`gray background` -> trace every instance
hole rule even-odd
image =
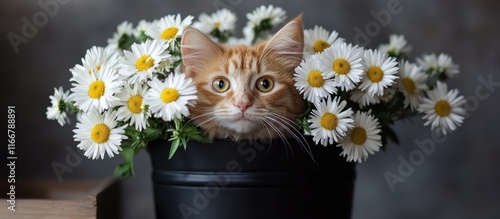
[[[494,1],[457,1],[447,0],[439,1],[423,0],[419,1],[401,0],[402,13],[391,15],[390,22],[371,38],[368,47],[373,48],[386,41],[391,33],[404,34],[413,47],[413,57],[425,53],[448,53],[460,66],[461,74],[448,82],[450,87],[458,88],[464,96],[469,97],[470,113],[462,128],[447,137],[444,142],[436,143],[436,149],[401,183],[395,184],[395,192],[391,191],[383,174],[387,171],[398,174],[399,155],[406,159],[419,150],[414,140],[431,139],[431,133],[427,127],[422,127],[422,121],[419,117],[412,122],[399,122],[395,127],[401,140],[400,145],[388,144],[385,151],[369,158],[367,162],[357,166],[358,176],[356,183],[353,218],[500,218],[500,145],[498,141],[499,131],[499,87],[493,87],[489,91],[483,87],[478,79],[491,77],[493,81],[500,81],[499,67],[500,33],[500,6]],[[2,98],[3,110],[8,105],[15,105],[17,110],[17,152],[19,157],[16,175],[18,179],[46,178],[57,179],[50,165],[55,161],[63,163],[67,154],[66,147],[75,148],[76,144],[72,138],[74,126],[61,127],[54,121],[47,121],[44,114],[54,87],[63,86],[66,90],[70,88],[68,69],[79,63],[86,50],[94,45],[104,45],[115,30],[116,25],[125,20],[136,23],[141,19],[151,20],[173,13],[191,14],[197,17],[198,13],[215,11],[214,3],[221,2],[228,4],[238,15],[240,28],[247,22],[244,15],[259,5],[271,3],[286,9],[289,18],[304,12],[305,28],[311,28],[316,24],[324,26],[327,30],[336,30],[349,42],[354,42],[355,26],[364,31],[366,25],[375,20],[370,11],[386,10],[389,0],[377,1],[310,1],[288,0],[266,2],[245,0],[194,1],[112,0],[70,0],[58,10],[28,43],[19,46],[19,53],[15,54],[6,36],[10,32],[21,34],[22,17],[32,18],[41,8],[36,1],[2,0],[0,4],[0,50],[2,54]],[[123,193],[122,206],[124,218],[152,218],[153,205],[150,176],[150,160],[145,152],[136,157],[136,176],[123,182]],[[94,161],[85,159],[70,173],[64,175],[64,180],[72,178],[98,178],[111,176],[116,165],[121,162],[121,158]],[[487,99],[477,96],[477,89],[484,95],[488,94]],[[2,148],[2,157],[6,157]]]

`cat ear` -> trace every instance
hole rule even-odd
[[[184,67],[184,71],[187,76],[190,77],[194,74],[200,70],[215,57],[221,53],[222,51],[221,47],[215,43],[208,37],[197,29],[191,27],[187,27],[184,31],[182,35],[181,44],[181,53]]]
[[[294,68],[299,65],[302,59],[304,44],[304,34],[302,22],[302,14],[297,17],[288,23],[277,32],[268,42],[264,47],[263,56],[262,58],[265,59],[269,56],[273,56],[273,58],[277,58],[282,61],[288,66],[290,66]]]

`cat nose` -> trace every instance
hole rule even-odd
[[[253,104],[250,102],[244,101],[240,101],[234,106],[237,106],[241,111],[243,113]]]

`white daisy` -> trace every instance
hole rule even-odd
[[[340,102],[339,97],[336,97],[332,100],[330,97],[319,102],[314,103],[316,109],[312,110],[310,119],[307,121],[310,123],[311,133],[313,135],[313,139],[316,143],[320,142],[324,146],[334,144],[334,142],[338,142],[340,139],[346,135],[346,131],[353,126],[353,119],[351,118],[352,112],[351,108],[344,110],[347,103],[346,101]]]
[[[346,157],[348,162],[360,162],[366,161],[367,157],[375,152],[379,151],[379,149],[382,145],[380,132],[381,132],[379,123],[378,119],[369,113],[357,111],[353,117],[354,121],[354,127],[350,128],[347,132],[346,136],[340,140],[337,146],[342,147],[343,150],[340,155]]]
[[[73,68],[69,69],[73,77],[69,80],[73,82],[76,75],[85,74],[92,74],[99,71],[101,68],[106,67],[115,68],[119,62],[121,57],[117,51],[113,49],[94,46],[87,50],[85,56],[81,60],[82,64],[76,64]]]
[[[157,40],[148,40],[141,44],[133,44],[131,47],[131,51],[124,51],[124,55],[125,57],[122,62],[122,67],[119,73],[130,83],[140,83],[152,78],[154,73],[158,72],[157,68],[159,65],[159,63],[171,57],[171,56],[166,49],[166,45]]]
[[[235,14],[229,10],[224,8],[209,15],[203,13],[199,15],[198,21],[193,24],[193,26],[202,32],[206,34],[210,34],[214,31],[222,32],[227,31],[234,31],[235,25],[237,19]]]
[[[170,48],[174,48],[175,43],[177,38],[181,37],[182,33],[187,26],[191,25],[194,16],[188,16],[182,20],[180,14],[175,15],[168,15],[164,17],[159,20],[154,21],[151,28],[145,33],[155,39],[168,44]]]
[[[95,159],[99,158],[104,159],[106,152],[109,157],[114,157],[114,155],[119,153],[122,149],[120,145],[122,140],[127,139],[125,135],[125,130],[126,125],[121,127],[117,127],[116,112],[110,110],[103,113],[102,114],[95,110],[90,111],[90,112],[82,114],[79,121],[76,125],[77,129],[73,130],[75,134],[74,137],[75,141],[80,141],[77,147],[85,151],[84,155],[89,158]]]
[[[134,36],[138,39],[146,35],[146,31],[148,31],[151,27],[152,23],[148,21],[144,20],[140,20],[138,23],[138,24],[134,30]]]
[[[120,88],[123,82],[118,80],[118,75],[115,69],[107,67],[105,67],[95,74],[85,74],[75,75],[74,80],[73,87],[71,90],[74,95],[75,106],[76,106],[83,111],[86,112],[94,108],[101,112],[113,106],[113,104],[119,99],[114,94],[120,91]]]
[[[156,117],[161,118],[166,121],[170,121],[176,118],[186,117],[189,116],[189,111],[187,107],[188,104],[194,104],[194,102],[197,98],[197,92],[195,84],[191,78],[186,78],[184,74],[169,74],[165,81],[163,82],[156,78],[149,82],[150,89],[146,94],[144,101],[155,116]]]
[[[279,7],[275,7],[272,5],[267,6],[262,5],[250,13],[249,12],[246,16],[249,21],[249,23],[251,23],[255,25],[261,25],[261,22],[269,22],[270,25],[274,26],[280,23],[286,19],[286,13],[283,9]]]
[[[119,50],[119,45],[121,40],[122,42],[125,38],[129,39],[134,36],[133,35],[134,31],[133,24],[127,21],[124,21],[117,26],[117,30],[113,35],[113,37],[108,39],[108,48],[112,49],[113,50]]]
[[[338,47],[344,40],[343,38],[339,38],[337,31],[332,31],[331,33],[322,27],[317,25],[312,29],[308,29],[304,30],[304,53],[306,56],[311,55],[318,53],[322,53],[325,49],[331,46]]]
[[[247,24],[243,29],[244,35],[249,41],[253,41],[256,33],[260,35],[263,30],[265,32],[270,30],[273,27],[280,23],[286,19],[286,13],[283,9],[279,7],[274,7],[273,5],[265,6],[263,5],[246,15],[248,20]]]
[[[242,29],[242,30],[244,37],[243,36],[244,40],[245,41],[250,42],[250,46],[253,42],[254,44],[255,33],[253,29],[253,26],[249,25],[246,26]]]
[[[407,41],[403,35],[397,35],[393,34],[389,36],[389,44],[383,44],[379,46],[379,50],[380,52],[388,54],[392,56],[398,56],[404,53],[409,53],[411,50],[411,46],[407,45]]]
[[[51,106],[47,107],[47,111],[46,113],[47,119],[52,120],[57,120],[58,123],[62,126],[66,124],[66,123],[70,123],[70,121],[66,114],[67,104],[69,104],[70,99],[70,95],[69,91],[64,92],[63,88],[59,87],[58,89],[54,87],[54,95],[49,96],[49,97],[51,101]]]
[[[424,124],[424,126],[431,125],[431,130],[437,129],[438,133],[446,134],[450,131],[453,131],[462,124],[464,118],[465,110],[462,106],[466,101],[463,96],[458,96],[458,90],[455,89],[448,91],[446,83],[437,82],[435,89],[427,92],[428,97],[424,98],[417,111],[427,114],[422,118],[427,120]]]
[[[74,81],[76,76],[80,75],[91,74],[95,71],[91,68],[87,68],[82,65],[78,64],[77,63],[74,67],[69,69],[72,75],[72,78],[70,78],[70,81]]]
[[[132,87],[128,84],[124,86],[121,92],[116,95],[120,100],[117,105],[119,107],[117,111],[117,119],[123,121],[129,121],[130,125],[134,125],[135,129],[141,131],[147,127],[148,123],[149,114],[147,110],[143,100],[146,93],[147,89],[146,87],[140,84],[134,84]]]
[[[88,73],[92,74],[91,73],[99,71],[101,68],[105,67],[109,67],[111,68],[116,67],[120,59],[119,58],[119,54],[113,50],[109,48],[106,48],[94,46],[92,48],[87,50],[85,57],[82,59],[82,63],[85,69],[90,71]]]
[[[363,74],[363,67],[361,63],[361,58],[360,49],[356,45],[352,46],[351,44],[341,43],[339,47],[330,47],[326,49],[323,53],[319,54],[318,59],[320,65],[322,69],[321,70],[327,74],[333,73],[335,75],[334,79],[337,85],[344,91],[351,90],[355,88],[357,83],[361,81],[361,78]]]
[[[431,73],[435,71],[437,67],[437,56],[434,54],[425,54],[421,56],[423,57],[418,57],[416,60],[417,64],[419,65],[421,69],[429,73]]]
[[[437,65],[438,72],[444,72],[445,75],[450,78],[456,76],[459,72],[459,67],[457,64],[453,63],[452,58],[448,55],[444,54],[440,54],[437,59],[438,61],[438,67]]]
[[[394,81],[398,78],[397,74],[398,70],[396,59],[388,56],[388,54],[375,50],[376,51],[371,50],[366,51],[364,55],[363,64],[365,68],[365,75],[362,82],[359,87],[362,90],[367,90],[369,94],[382,96],[384,93],[384,88],[391,86]]]
[[[362,107],[380,103],[381,100],[380,100],[379,96],[375,95],[370,95],[365,89],[364,91],[359,89],[360,88],[356,88],[350,91],[350,100],[351,100],[357,103]]]
[[[299,66],[295,68],[294,81],[295,79],[295,87],[299,90],[300,94],[304,94],[304,99],[305,99],[311,102],[316,102],[330,94],[337,94],[336,85],[333,79],[333,73],[325,73],[320,70],[321,69],[316,59],[316,56],[311,56],[301,62]]]
[[[399,77],[400,77],[398,85],[399,90],[403,93],[405,97],[404,104],[405,108],[409,106],[413,110],[417,108],[421,101],[425,92],[428,90],[427,81],[428,76],[416,65],[407,61],[403,62],[405,63],[400,63],[399,68]]]
[[[254,39],[256,38],[255,34],[256,34],[253,28],[254,27],[250,25],[246,25],[242,30],[244,37],[244,41],[249,42],[250,42],[250,46],[251,45],[256,42],[253,41],[258,41],[258,39]],[[259,39],[262,40],[268,39],[266,38]]]
[[[454,64],[450,56],[449,56],[445,54],[441,54],[437,57],[436,54],[431,54],[429,55],[424,55],[420,58],[417,58],[417,62],[423,70],[429,73],[437,73],[437,74],[441,73],[445,75],[447,77],[453,77],[459,73],[459,69],[458,65]]]

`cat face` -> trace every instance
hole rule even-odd
[[[295,130],[295,120],[304,110],[304,101],[294,86],[293,74],[302,57],[303,45],[303,34],[302,23],[300,17],[288,23],[268,41],[254,46],[228,46],[218,45],[196,29],[189,28],[184,31],[181,46],[184,65],[184,72],[195,81],[198,91],[198,101],[196,105],[190,108],[192,122],[206,131],[211,137],[241,139],[264,139],[287,136]]]

